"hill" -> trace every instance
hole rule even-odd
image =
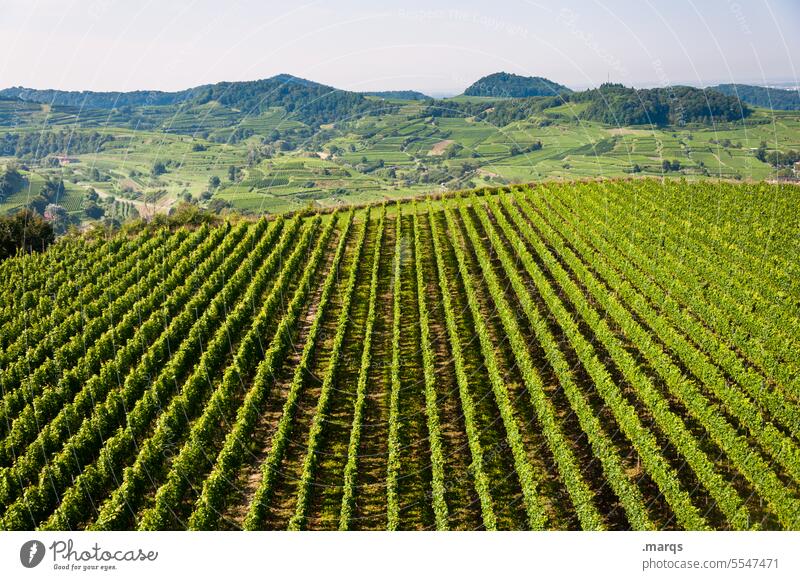
[[[377,107],[362,94],[341,90],[287,74],[282,74],[270,78],[252,81],[224,82],[199,86],[176,92],[143,91],[123,92],[108,92],[41,90],[16,87],[0,91],[0,95],[32,102],[85,109],[123,109],[168,106],[173,106],[173,110],[166,113],[175,113],[174,107],[180,106],[182,111],[211,103],[216,103],[243,115],[259,114],[271,108],[282,107],[292,117],[310,125],[316,126],[346,118],[362,115]]]
[[[709,91],[686,86],[679,86],[651,89],[635,89],[626,87],[620,84],[604,84],[598,88],[570,95],[571,101],[589,103],[583,114],[584,118],[612,125],[626,126],[631,125],[654,125],[658,126],[673,125],[681,126],[691,123],[710,125],[715,123],[737,121],[747,117],[752,113],[751,109],[737,99],[715,91]]]
[[[387,99],[408,100],[415,101],[428,100],[433,98],[421,92],[410,90],[396,90],[394,91],[380,91],[366,92],[360,93],[368,96],[372,96]]]
[[[710,89],[719,92],[728,96],[735,97],[748,104],[773,110],[800,110],[800,93],[796,90],[790,90],[749,85],[733,84],[722,84],[708,88]]]
[[[64,180],[67,196],[63,204],[75,221],[121,220],[130,214],[128,204],[135,204],[142,215],[142,204],[151,203],[166,212],[184,199],[205,209],[260,214],[363,203],[480,186],[496,186],[542,179],[677,175],[696,180],[709,176],[733,179],[796,179],[800,173],[786,162],[777,167],[770,161],[794,159],[800,128],[800,114],[792,111],[774,113],[741,105],[738,100],[715,91],[679,87],[639,90],[618,85],[554,96],[514,98],[466,97],[449,99],[401,100],[345,91],[288,75],[255,81],[217,83],[170,94],[173,104],[106,107],[111,94],[80,93],[97,107],[52,104],[0,99],[0,158],[8,158],[30,173],[30,192],[35,196],[49,179]],[[0,212],[13,211],[25,202],[25,196],[11,195],[0,201]],[[103,211],[83,211],[82,198],[96,194]],[[74,102],[75,95],[54,94],[62,103]],[[130,93],[126,98],[132,103],[142,95]]]
[[[170,92],[154,91],[111,92],[77,91],[66,91],[51,89],[35,89],[23,87],[12,87],[0,90],[0,97],[18,99],[29,102],[61,106],[103,109],[112,109],[126,106],[163,105],[169,105],[184,101],[191,91]]]
[[[573,92],[569,88],[542,77],[527,77],[509,73],[500,72],[483,77],[471,85],[464,91],[464,95],[482,97],[515,98],[542,96],[551,96]]]

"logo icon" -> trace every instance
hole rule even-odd
[[[20,550],[20,560],[23,566],[27,568],[33,568],[40,564],[45,555],[45,547],[43,543],[37,540],[29,540],[23,544]]]

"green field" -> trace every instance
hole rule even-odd
[[[800,187],[787,185],[647,179],[483,189],[447,197],[219,223],[216,227],[163,229],[101,239],[68,235],[40,254],[23,255],[0,262],[0,528],[7,530],[299,529],[800,530]],[[246,178],[268,179],[288,172],[287,210],[295,175],[310,180],[338,164],[291,156],[261,162]],[[232,198],[258,201],[243,182]]]
[[[2,201],[0,211],[19,208],[47,177],[63,178],[68,186],[67,209],[80,217],[82,193],[92,188],[106,196],[129,199],[144,213],[166,212],[185,198],[205,207],[215,198],[244,213],[281,213],[307,207],[324,208],[404,198],[465,188],[556,180],[664,175],[663,161],[677,162],[680,168],[665,174],[692,180],[710,177],[745,181],[775,178],[776,169],[756,158],[755,151],[763,141],[773,150],[800,150],[800,112],[757,110],[743,122],[671,127],[613,127],[581,118],[586,103],[567,103],[501,127],[471,117],[427,117],[425,102],[395,100],[385,114],[373,113],[315,128],[304,125],[279,107],[245,116],[213,103],[185,109],[145,108],[136,113],[151,119],[150,128],[126,127],[114,112],[97,113],[61,108],[55,114],[45,105],[19,104],[0,100],[0,125],[16,120],[17,128],[0,127],[0,137],[43,131],[69,131],[76,135],[94,132],[114,137],[90,153],[69,153],[68,163],[47,163],[48,158],[22,160],[33,176],[32,186]],[[166,172],[154,177],[152,170],[156,163],[164,163]],[[454,103],[486,101],[485,97],[452,99]],[[150,210],[141,204],[155,197],[160,201]],[[235,180],[227,178],[231,166],[238,168]],[[212,176],[221,179],[218,187],[208,186]],[[19,162],[7,156],[1,163]]]

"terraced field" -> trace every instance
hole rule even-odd
[[[319,214],[287,215],[268,220],[99,241],[67,238],[43,253],[9,259],[0,265],[0,529],[76,529],[441,529],[800,529],[800,251],[800,190],[793,186],[645,180],[549,184]]]

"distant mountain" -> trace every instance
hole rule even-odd
[[[483,77],[463,91],[465,96],[524,98],[522,97],[549,96],[571,93],[571,89],[542,77],[527,77],[503,72],[499,72]]]
[[[755,106],[779,110],[800,110],[800,93],[796,90],[790,90],[749,85],[733,84],[723,84],[708,88],[714,90],[731,97],[738,97],[741,101]]]
[[[409,100],[414,101],[427,100],[433,98],[418,91],[408,90],[400,90],[398,91],[380,91],[366,92],[360,93],[368,96],[372,96],[387,99]]]
[[[385,105],[379,105],[368,99],[363,94],[338,89],[289,75],[283,74],[268,79],[242,82],[223,82],[193,89],[191,104],[203,104],[213,101],[234,109],[251,114],[257,113],[273,107],[282,107],[295,118],[309,125],[318,125],[348,118],[357,117],[379,108],[386,109]]]
[[[149,91],[113,92],[43,90],[16,87],[0,91],[0,96],[21,99],[30,102],[95,109],[107,109],[136,108],[150,106],[188,106],[203,105],[212,101],[243,114],[257,114],[272,107],[283,107],[292,117],[309,125],[318,125],[365,114],[378,107],[361,93],[341,90],[287,74],[282,74],[267,79],[239,82],[221,82],[209,85],[204,85],[176,92]]]
[[[13,87],[0,90],[0,97],[19,99],[30,102],[50,104],[60,106],[67,106],[102,109],[118,108],[123,106],[168,105],[174,104],[185,99],[189,91],[172,92],[148,91],[116,92],[66,91],[47,89],[34,89],[22,87]]]

